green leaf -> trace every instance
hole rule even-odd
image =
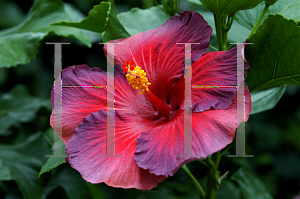
[[[204,6],[215,14],[220,16],[236,12],[240,10],[244,10],[249,9],[256,7],[259,3],[263,1],[264,0],[250,0],[252,1],[246,0],[200,0]]]
[[[148,9],[144,9],[134,8],[127,12],[123,12],[117,15],[118,18],[122,25],[123,25],[130,35],[134,35],[139,33],[145,31],[156,28],[160,26],[167,21],[170,17],[157,6],[156,7],[152,7]]]
[[[266,5],[270,6],[271,5],[272,5],[278,1],[276,0],[265,0]]]
[[[202,5],[203,4],[199,1],[201,0],[185,0],[187,1],[194,4],[198,5]]]
[[[0,180],[12,180],[16,181],[25,199],[40,199],[42,192],[42,181],[38,177],[38,171],[37,169],[41,167],[46,160],[45,155],[50,153],[50,149],[46,140],[41,133],[37,133],[32,135],[24,142],[20,144],[14,145],[0,145]]]
[[[53,145],[52,150],[53,151],[56,149],[54,148],[57,144],[61,145],[63,150],[62,153],[66,156],[64,157],[52,157],[52,156],[48,158],[47,162],[43,165],[39,173],[38,177],[39,177],[43,174],[50,171],[51,170],[57,167],[62,164],[66,163],[65,159],[67,154],[65,152],[65,144],[60,140],[55,144]],[[52,155],[54,154],[52,151]]]
[[[75,28],[59,26],[53,27],[48,26],[52,23],[60,21],[71,21],[71,18],[68,14],[64,8],[64,4],[59,0],[36,0],[33,5],[28,14],[25,20],[20,24],[11,28],[4,30],[0,31],[0,67],[8,67],[15,66],[19,64],[24,64],[28,63],[35,58],[38,52],[38,48],[41,40],[50,33],[53,33],[59,36],[74,38],[80,41],[86,45],[90,47],[91,43],[88,37],[79,30]]]
[[[111,7],[111,3],[109,2],[101,2],[100,5],[96,5],[89,13],[88,17],[79,22],[62,22],[50,24],[54,26],[59,25],[80,28],[86,30],[102,33],[102,38],[103,42],[106,42],[110,40],[129,37],[130,36],[118,19],[115,15],[112,8]]]
[[[275,4],[269,7],[261,23],[266,19],[269,14],[280,14],[284,16],[285,18],[290,19],[294,19],[299,22],[300,18],[300,11],[299,13],[300,5],[300,1],[296,0],[278,0]],[[256,7],[250,10],[245,10],[237,12],[235,19],[237,22],[246,27],[250,30],[252,30],[261,13],[265,6],[265,2],[262,2]]]
[[[107,22],[108,18],[108,13],[110,10],[110,2],[101,2],[101,4],[99,5],[94,6],[92,10],[91,9],[87,17],[79,22],[69,22],[63,21],[56,23],[50,24],[53,25],[61,25],[65,26],[74,27],[87,30],[96,32],[101,33],[105,30],[105,26]]]
[[[78,22],[87,17],[82,13],[72,4],[68,3],[64,3],[64,8],[67,14],[70,16],[71,20],[71,21]],[[90,31],[82,29],[81,32],[89,37],[90,41],[93,43],[97,43],[101,41],[101,33]]]
[[[263,90],[255,91],[251,93],[252,109],[250,114],[253,114],[265,111],[271,109],[276,106],[276,105],[286,91],[287,85],[282,85],[280,86],[266,90]]]
[[[246,45],[245,52],[246,60],[249,60],[250,68],[247,75],[246,81],[251,92],[258,90],[266,89],[285,84],[291,84],[300,85],[300,53],[299,49],[300,43],[300,27],[297,26],[294,20],[288,20],[279,15],[270,15],[265,21],[262,26],[260,26],[256,32],[247,42],[253,42],[253,45]]]
[[[231,180],[235,181],[240,187],[242,191],[244,198],[245,199],[272,199],[272,196],[266,192],[265,186],[263,185],[261,181],[248,171],[246,169],[242,168],[241,168],[238,170],[232,175]]]
[[[2,116],[0,119],[0,130],[8,128],[12,125],[17,122],[27,122],[31,121],[35,119],[36,113],[41,107],[45,107],[51,110],[50,100],[41,98],[35,97],[30,96],[27,87],[23,85],[17,85],[11,89],[9,93],[3,94],[0,98],[0,115]]]
[[[158,198],[163,199],[172,199],[174,198],[162,192],[153,190],[149,190],[151,191],[143,191],[143,193],[137,198],[140,199],[154,199]]]
[[[45,198],[46,199],[49,194],[54,190],[59,187],[63,188],[69,199],[77,199],[92,198],[91,194],[88,187],[86,186],[86,182],[82,179],[81,175],[75,170],[70,167],[71,166],[66,164],[59,168],[55,173],[51,179],[46,185],[43,192],[43,198]]]
[[[125,29],[123,25],[120,22],[117,17],[114,13],[112,7],[111,9],[111,5],[109,8],[107,22],[105,27],[105,31],[103,31],[102,36],[102,41],[105,42],[121,38],[126,38],[131,36]]]

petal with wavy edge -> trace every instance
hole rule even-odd
[[[194,12],[185,11],[178,16],[173,16],[169,19],[161,26],[155,29],[143,32],[125,39],[110,41],[111,43],[119,42],[123,44],[114,46],[114,52],[107,52],[111,55],[114,55],[116,64],[122,64],[128,61],[133,61],[145,71],[151,85],[150,89],[162,102],[167,103],[168,98],[168,94],[180,76],[183,75],[184,70],[185,50],[185,45],[176,43],[201,43],[192,45],[192,55],[194,61],[199,59],[205,52],[209,45],[209,40],[212,33],[212,29],[199,13]],[[106,44],[104,47],[105,53],[107,50]]]
[[[62,87],[62,117],[60,121],[60,114],[54,114],[54,91],[52,88],[51,101],[53,109],[52,114],[49,122],[56,132],[59,132],[57,128],[62,128],[62,134],[61,138],[64,142],[66,144],[70,138],[74,135],[75,129],[82,120],[85,117],[102,109],[106,110],[107,106],[107,89],[99,87],[87,87],[90,86],[106,86],[107,82],[106,77],[106,73],[99,68],[91,68],[86,65],[80,65],[76,66],[70,66],[62,71],[62,86],[72,86],[70,87]],[[158,113],[148,99],[143,95],[138,95],[138,91],[133,89],[129,86],[128,81],[122,71],[117,66],[115,73],[115,110],[122,110],[125,115],[125,113],[136,114],[142,117],[150,119],[158,119]],[[71,87],[76,86],[78,87]]]
[[[192,96],[193,112],[202,112],[208,110],[212,107],[215,109],[225,109],[229,107],[236,93],[237,77],[237,53],[236,46],[228,51],[224,51],[210,52],[203,55],[199,60],[192,64],[192,87]],[[173,109],[180,105],[182,106],[182,102],[184,101],[184,95],[180,95],[177,93],[184,93],[184,79],[183,81],[179,81],[177,85],[172,89],[169,96],[169,100]],[[177,99],[179,95],[180,99]]]
[[[235,97],[232,104],[226,110],[215,110],[213,109],[198,113],[193,113],[192,118],[192,152],[191,157],[182,157],[184,154],[184,115],[182,110],[170,121],[157,127],[142,133],[140,137],[137,140],[137,148],[135,154],[135,160],[140,167],[144,169],[149,169],[150,173],[157,175],[171,176],[185,163],[192,160],[202,159],[222,149],[232,142],[237,126],[237,121],[239,125],[243,120],[236,121],[236,107],[237,103]],[[251,101],[250,94],[246,86],[246,116],[245,121],[247,120],[251,109]],[[243,118],[243,113],[239,113],[239,118]],[[185,140],[189,143],[189,140]]]
[[[86,117],[85,117],[76,130],[74,136],[69,141],[66,147],[66,152],[69,156],[68,160],[74,169],[78,170],[86,181],[93,183],[99,183],[103,182],[110,186],[126,188],[151,189],[164,179],[164,176],[157,176],[149,173],[149,171],[139,168],[134,159],[134,153],[136,146],[136,139],[143,130],[159,125],[159,123],[145,120],[133,115],[129,116],[124,116],[116,111],[115,120],[115,155],[121,155],[121,157],[105,157],[107,149],[106,146],[107,141],[106,112],[101,110]]]
[[[51,96],[51,102],[53,110],[50,119],[50,123],[56,132],[59,132],[58,128],[62,128],[62,135],[59,135],[64,142],[66,144],[73,135],[75,131],[75,129],[82,120],[85,117],[91,114],[92,112],[96,112],[101,109],[106,107],[106,90],[102,88],[74,87],[62,87],[62,119],[59,113],[55,114],[54,111],[54,89],[52,89]],[[76,66],[71,66],[67,68],[62,71],[62,86],[81,86],[102,85],[106,85],[106,77],[105,73],[99,68],[95,68],[91,69],[86,65],[80,65]]]

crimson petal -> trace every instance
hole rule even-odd
[[[205,52],[209,45],[209,40],[212,33],[212,29],[204,19],[202,16],[195,12],[185,11],[178,16],[173,16],[169,19],[160,27],[144,32],[138,34],[125,39],[115,40],[110,42],[119,42],[123,44],[114,45],[114,52],[107,52],[111,55],[114,55],[116,64],[123,64],[127,61],[133,61],[145,71],[151,84],[150,89],[162,102],[167,103],[169,90],[173,87],[180,76],[183,75],[184,69],[185,49],[185,45],[176,43],[201,43],[198,45],[192,45],[192,56],[194,61],[198,60]],[[105,45],[104,50],[107,51],[107,46]]]
[[[73,135],[75,131],[75,129],[82,120],[85,117],[89,115],[93,112],[97,112],[98,110],[106,108],[106,90],[102,88],[95,88],[85,87],[83,86],[100,85],[106,85],[106,73],[99,68],[95,68],[91,69],[86,65],[80,65],[76,66],[71,66],[67,68],[62,71],[62,86],[74,86],[72,87],[62,87],[62,117],[60,121],[60,114],[54,114],[54,91],[52,88],[51,97],[51,103],[53,108],[50,120],[50,124],[56,132],[59,132],[58,128],[62,128],[62,135],[59,135],[64,142],[66,144]]]
[[[60,120],[60,114],[54,114],[54,91],[52,88],[51,101],[53,109],[52,114],[49,122],[56,132],[59,132],[58,128],[62,128],[62,136],[59,135],[64,142],[66,144],[73,135],[76,128],[83,118],[89,115],[93,112],[96,112],[102,109],[106,110],[107,106],[107,90],[105,87],[107,84],[106,73],[99,68],[91,68],[86,65],[80,65],[76,66],[70,66],[62,71],[62,119]],[[138,95],[138,91],[132,89],[120,67],[116,66],[115,75],[115,109],[128,114],[135,114],[141,117],[151,119],[158,119],[158,113],[150,101],[143,95]]]
[[[140,137],[137,140],[137,148],[135,154],[135,160],[140,167],[144,169],[149,169],[150,173],[158,175],[171,176],[185,163],[192,160],[205,158],[210,155],[222,149],[232,142],[237,126],[236,122],[240,124],[243,120],[236,121],[236,110],[237,103],[235,97],[232,104],[226,110],[215,110],[213,109],[198,113],[193,113],[192,118],[192,157],[183,157],[184,153],[184,115],[182,110],[169,122],[142,133]],[[247,120],[251,109],[251,101],[250,94],[246,85],[245,95],[246,116],[245,121]],[[238,117],[243,118],[243,114]]]
[[[149,123],[133,115],[129,117],[120,115],[116,110],[115,123],[115,155],[121,155],[121,157],[102,157],[106,155],[107,132],[106,123],[106,111],[101,110],[96,113],[94,113],[83,119],[83,120],[76,129],[74,136],[70,139],[66,147],[66,152],[69,156],[68,160],[74,169],[78,170],[86,181],[93,183],[99,183],[103,182],[110,186],[126,188],[151,189],[156,186],[158,182],[162,181],[164,177],[151,174],[148,171],[138,167],[134,159],[134,153],[136,146],[136,139],[140,134],[141,131],[149,127]],[[157,125],[154,122],[153,125]]]
[[[205,54],[197,61],[192,65],[192,70],[193,74],[192,79],[192,96],[193,112],[202,112],[208,110],[212,107],[215,109],[225,109],[229,107],[236,93],[237,77],[237,48],[235,47],[228,51],[224,51],[210,52]],[[182,104],[184,100],[184,95],[180,95],[178,100],[178,93],[184,93],[184,81],[181,81],[174,87],[169,96],[169,100],[173,109]]]

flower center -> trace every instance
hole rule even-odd
[[[122,66],[123,71],[126,75],[128,82],[129,80],[129,85],[131,85],[133,89],[140,90],[139,93],[140,95],[145,94],[148,98],[153,104],[162,117],[166,118],[168,119],[170,115],[171,111],[171,108],[158,99],[149,89],[148,86],[152,85],[151,84],[146,76],[146,72],[143,70],[132,61],[126,61]]]
[[[132,61],[126,61],[126,63],[122,65],[123,72],[126,73],[127,80],[129,81],[129,85],[131,85],[133,89],[140,90],[139,93],[141,95],[145,93],[145,91],[149,91],[149,90],[148,86],[152,84],[148,82],[148,77],[147,79],[146,74],[139,66],[135,66],[135,63]]]

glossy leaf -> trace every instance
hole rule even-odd
[[[255,91],[251,93],[252,109],[250,114],[253,114],[265,111],[271,109],[276,106],[276,105],[281,98],[285,92],[287,87],[286,85],[282,85],[280,86],[266,90],[263,90]]]
[[[73,27],[74,27],[95,32],[100,33],[102,33],[102,42],[106,42],[110,40],[121,38],[125,38],[130,36],[118,19],[115,15],[111,7],[111,3],[109,2],[101,2],[100,5],[96,5],[89,13],[88,17],[79,22],[66,22],[64,21],[57,23],[50,24],[54,26],[59,25]]]
[[[280,14],[284,16],[285,18],[290,19],[294,19],[299,22],[300,18],[300,14],[299,9],[300,11],[300,1],[296,0],[278,0],[275,4],[269,7],[261,23],[266,19],[269,14]],[[251,31],[265,6],[265,2],[262,2],[256,7],[252,9],[248,10],[242,10],[238,12],[237,13],[235,19],[237,22],[246,27]]]
[[[163,24],[170,16],[165,13],[158,7],[152,7],[148,9],[144,9],[134,8],[127,12],[123,12],[117,15],[118,18],[130,35],[134,35],[139,33],[145,31],[156,28]]]
[[[53,33],[59,36],[69,37],[74,38],[80,41],[86,45],[91,47],[91,43],[88,37],[79,30],[74,28],[68,27],[56,26],[58,27],[50,27],[49,24],[59,21],[71,21],[71,17],[67,13],[64,8],[64,4],[59,0],[36,0],[33,5],[26,18],[23,22],[18,25],[11,28],[0,31],[0,67],[8,67],[15,66],[19,64],[24,64],[28,63],[35,58],[38,52],[38,48],[42,39],[50,33]]]
[[[264,0],[250,0],[252,1],[246,0],[200,0],[204,6],[217,15],[223,15],[232,13],[236,12],[240,10],[244,10],[253,8],[263,1]]]
[[[107,22],[105,26],[105,31],[103,31],[102,36],[102,41],[105,42],[121,38],[126,38],[130,36],[130,35],[126,30],[123,25],[122,25],[113,11],[110,6],[110,8],[108,12]]]
[[[268,193],[266,191],[265,187],[260,180],[244,168],[241,168],[238,170],[232,175],[231,180],[235,181],[238,184],[242,191],[244,197],[242,198],[247,199],[272,199],[271,195]]]
[[[0,119],[0,130],[8,128],[17,122],[28,122],[34,119],[36,115],[36,113],[41,107],[45,107],[51,110],[50,100],[36,97],[30,96],[26,86],[22,85],[17,85],[11,89],[9,93],[3,94],[0,98],[0,113],[2,117]]]
[[[47,161],[42,167],[39,173],[39,177],[43,174],[50,171],[51,170],[57,167],[62,164],[66,163],[65,159],[67,154],[65,152],[65,145],[60,139],[57,144],[62,146],[63,151],[61,152],[66,156],[62,157],[55,157],[53,156],[49,157]],[[52,151],[56,151],[55,150],[54,148],[56,145],[54,144],[52,148]],[[53,155],[54,153],[52,152],[52,154]]]
[[[38,174],[37,168],[40,168],[46,160],[45,155],[50,153],[50,149],[46,140],[41,133],[31,135],[25,142],[15,145],[0,145],[0,168],[0,180],[12,180],[16,181],[25,199],[40,199],[42,192],[42,181],[37,178]]]
[[[99,5],[94,6],[92,10],[91,9],[87,17],[79,22],[69,22],[63,21],[56,23],[50,24],[53,25],[60,25],[65,26],[74,27],[87,30],[96,32],[101,33],[105,30],[105,26],[107,22],[108,18],[108,13],[110,10],[110,2],[101,2],[101,4]]]
[[[71,21],[76,22],[78,22],[86,18],[86,15],[85,15],[74,6],[73,4],[69,3],[64,3],[64,9],[65,11],[71,19]],[[89,38],[92,44],[93,43],[101,42],[101,33],[90,31],[82,29],[81,32],[89,37]]]
[[[299,49],[300,43],[300,27],[298,27],[294,20],[288,20],[279,15],[270,15],[265,21],[262,26],[260,26],[256,32],[247,42],[253,42],[253,45],[246,45],[245,51],[246,61],[248,59],[250,66],[246,80],[251,93],[256,90],[266,89],[285,84],[291,84],[300,85],[300,53]]]
[[[271,5],[272,5],[278,1],[276,0],[265,0],[266,5],[270,6]]]

